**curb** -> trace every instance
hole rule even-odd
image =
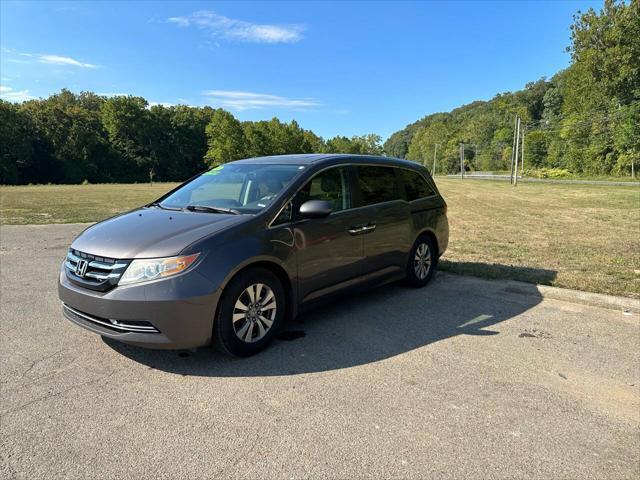
[[[640,182],[636,181],[595,180],[567,179],[556,179],[529,177],[521,177],[519,176],[517,181],[525,183],[539,183],[554,184],[577,185],[591,185],[614,186],[623,186],[640,187]],[[490,180],[505,181],[510,180],[510,175],[481,175],[465,174],[464,179]],[[445,176],[439,175],[434,178],[460,178],[460,174],[450,174]]]
[[[558,300],[598,307],[629,312],[640,313],[640,300],[631,298],[623,297],[565,289],[543,285],[537,285],[537,287],[543,297]]]
[[[626,312],[640,313],[640,299],[602,294],[529,283],[512,280],[507,280],[491,279],[480,277],[454,274],[449,272],[438,270],[438,276],[445,277],[459,277],[494,283],[494,286],[506,293],[513,293],[526,296],[533,296],[602,308]]]

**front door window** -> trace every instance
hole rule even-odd
[[[309,200],[323,200],[331,203],[333,212],[351,209],[352,203],[349,185],[349,172],[347,167],[336,167],[324,171],[318,174],[314,177],[300,190],[298,200],[298,206]]]

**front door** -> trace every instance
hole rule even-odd
[[[363,257],[363,235],[358,234],[353,228],[362,224],[359,212],[352,209],[351,178],[351,169],[347,166],[338,166],[322,171],[312,178],[299,192],[294,201],[294,212],[307,200],[327,200],[333,205],[333,211],[328,217],[320,219],[296,219],[293,224],[297,253],[299,292],[301,301],[311,300],[341,288],[361,275],[361,265]]]

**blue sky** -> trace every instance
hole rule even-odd
[[[103,94],[134,94],[156,103],[222,106],[242,120],[268,119],[274,116],[287,121],[293,119],[323,136],[377,133],[384,137],[429,113],[448,110],[477,99],[488,100],[498,93],[520,89],[529,81],[552,75],[569,64],[569,56],[564,50],[568,44],[573,13],[591,6],[600,9],[602,2],[344,2],[256,2],[0,2],[0,94],[4,99],[16,101],[33,97],[44,97],[65,87],[75,91],[88,90]]]

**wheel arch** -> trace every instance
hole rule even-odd
[[[416,240],[414,242],[414,246],[416,241],[421,237],[428,237],[433,242],[435,249],[436,254],[435,259],[436,265],[439,260],[440,254],[440,248],[437,236],[432,230],[427,228],[423,230],[416,236]]]
[[[221,301],[231,281],[239,275],[253,268],[263,268],[273,273],[280,281],[283,287],[286,296],[285,301],[286,306],[285,317],[285,323],[294,318],[297,313],[297,308],[296,297],[293,284],[285,268],[275,261],[267,259],[257,259],[241,266],[235,270],[225,279],[224,283],[221,287],[221,292],[216,306],[214,318],[214,324],[218,317]]]

